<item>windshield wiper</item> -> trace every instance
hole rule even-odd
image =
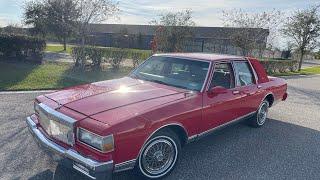
[[[150,79],[151,80],[147,80],[149,81],[161,84],[168,85],[170,85],[162,81],[158,80]]]

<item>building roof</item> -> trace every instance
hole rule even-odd
[[[137,34],[148,35],[153,36],[158,28],[159,28],[159,26],[153,25],[138,25],[118,24],[91,24],[90,27],[93,33],[111,33],[109,34],[117,33],[121,33],[126,32],[128,35],[133,34]],[[230,39],[231,36],[238,32],[248,31],[252,33],[262,33],[266,35],[264,36],[268,36],[269,32],[269,30],[267,29],[255,28],[245,28],[223,27],[202,27],[194,26],[196,27],[192,27],[196,38],[213,38],[226,39]]]
[[[153,56],[165,56],[179,58],[191,59],[198,60],[214,61],[223,60],[231,60],[229,59],[236,60],[242,60],[246,58],[241,56],[226,55],[222,54],[204,53],[164,53],[162,54],[156,54]]]

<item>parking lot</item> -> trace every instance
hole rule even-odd
[[[186,145],[182,152],[182,158],[176,169],[166,179],[170,180],[187,179],[281,179],[319,179],[320,175],[319,169],[320,165],[320,76],[297,76],[287,78],[289,89],[289,97],[287,101],[279,103],[270,110],[269,120],[263,128],[257,129],[251,128],[242,123],[228,127],[196,142]],[[42,93],[0,93],[0,179],[51,179],[54,175],[56,179],[62,175],[64,170],[51,161],[46,155],[39,150],[28,131],[24,119],[33,112],[33,99]],[[115,174],[114,180],[134,179],[131,172]],[[86,179],[83,175],[70,171],[76,179]]]

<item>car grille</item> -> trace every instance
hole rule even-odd
[[[74,144],[73,124],[63,119],[65,116],[43,104],[39,104],[40,107],[38,111],[39,118],[39,122],[43,130],[51,137],[57,140],[67,144],[72,145]]]

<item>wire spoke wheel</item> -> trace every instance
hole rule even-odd
[[[261,105],[257,115],[257,122],[259,126],[260,124],[260,126],[264,124],[267,118],[268,111],[269,105],[267,102],[263,102],[263,104]]]
[[[149,142],[145,147],[140,157],[140,168],[143,174],[150,178],[158,178],[163,176],[167,174],[174,166],[176,162],[178,154],[178,150],[177,145],[174,140],[169,137],[165,136],[159,136],[149,141]]]

